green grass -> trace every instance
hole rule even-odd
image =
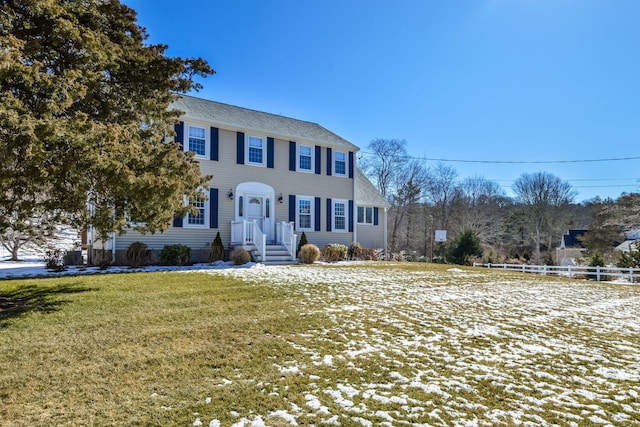
[[[0,424],[4,426],[96,425],[191,426],[197,418],[205,425],[216,418],[224,426],[260,417],[270,426],[292,425],[273,411],[286,411],[300,425],[319,425],[333,418],[343,426],[362,425],[357,417],[378,424],[393,418],[392,426],[419,423],[443,426],[478,420],[480,425],[559,424],[598,425],[602,417],[614,425],[640,423],[637,371],[640,348],[636,329],[640,287],[593,283],[477,269],[451,270],[450,266],[396,263],[368,263],[344,266],[329,265],[223,270],[214,274],[192,273],[118,274],[0,282]]]
[[[296,354],[286,342],[286,337],[303,329],[309,319],[301,319],[296,314],[295,299],[281,291],[204,274],[130,274],[0,282],[0,419],[3,425],[161,425],[191,425],[197,411],[225,406],[226,411],[217,415],[221,420],[229,417],[229,409],[263,411],[273,406],[253,384],[279,382],[281,374],[272,366],[276,358],[283,356],[295,358]],[[224,379],[234,381],[230,386],[220,387]],[[205,405],[206,397],[211,397],[213,403]]]

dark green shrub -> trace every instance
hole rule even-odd
[[[125,252],[125,258],[128,264],[133,268],[137,268],[149,262],[150,258],[151,252],[146,244],[142,242],[133,242],[128,247]]]
[[[346,259],[348,249],[345,245],[337,244],[329,244],[324,247],[322,253],[323,258],[325,262],[335,262],[342,259]]]
[[[236,247],[231,254],[231,259],[234,263],[236,265],[243,265],[248,263],[251,261],[251,257],[250,253],[246,250],[240,247]]]
[[[605,266],[605,260],[601,253],[598,251],[596,251],[590,256],[589,261],[589,267]]]
[[[351,242],[348,247],[347,254],[348,259],[352,260],[355,259],[359,259],[361,255],[362,249],[362,247],[359,242]]]
[[[318,247],[312,244],[307,244],[302,247],[298,253],[298,257],[300,262],[306,264],[311,264],[318,260],[320,256],[320,251]]]
[[[480,240],[475,230],[467,229],[460,234],[450,245],[447,256],[450,262],[461,265],[468,264],[473,257],[482,257],[483,251]]]
[[[637,244],[633,244],[629,246],[629,252],[619,252],[617,264],[616,263],[617,267],[622,268],[640,268],[640,249]]]
[[[223,244],[219,232],[217,232],[216,236],[212,244],[210,252],[210,260],[213,261],[223,260],[225,253]]]
[[[161,264],[166,265],[175,265],[179,266],[189,264],[191,260],[192,251],[190,247],[180,244],[173,245],[168,245],[164,246],[160,254],[159,260]]]
[[[303,232],[300,238],[300,239],[296,252],[296,254],[300,252],[301,248],[307,244],[308,244],[307,238],[305,232]]]

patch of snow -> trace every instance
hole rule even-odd
[[[278,417],[283,419],[293,426],[297,426],[298,424],[296,420],[296,417],[283,410],[279,410],[270,413],[271,418],[272,417]]]

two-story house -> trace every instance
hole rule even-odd
[[[258,261],[281,259],[294,260],[297,240],[304,231],[309,242],[321,247],[331,243],[347,244],[356,240],[364,247],[386,249],[386,227],[388,203],[355,164],[358,147],[318,124],[183,95],[172,106],[185,113],[175,128],[175,139],[185,151],[193,151],[203,174],[212,175],[207,199],[197,203],[198,214],[175,219],[172,227],[162,234],[142,235],[132,231],[114,237],[107,244],[115,256],[136,241],[142,241],[158,252],[166,245],[179,243],[192,247],[195,261],[203,261],[218,230],[225,247],[243,246],[253,251]]]

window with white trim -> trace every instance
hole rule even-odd
[[[298,230],[313,230],[313,215],[314,211],[313,206],[314,201],[313,198],[307,197],[302,197],[298,196],[297,199],[296,222]]]
[[[343,232],[347,231],[347,200],[335,200],[335,198],[332,202],[333,206],[333,230],[339,232]]]
[[[313,151],[312,147],[308,146],[300,145],[298,148],[298,170],[302,171],[311,172],[313,165]]]
[[[265,142],[265,138],[259,137],[257,136],[247,135],[246,140],[246,163],[254,165],[265,166],[266,164]]]
[[[357,222],[360,224],[369,224],[373,225],[374,223],[374,212],[373,214],[374,208],[372,207],[368,207],[358,206],[357,209]]]
[[[334,175],[341,176],[347,176],[347,154],[344,152],[336,151],[333,156],[333,171]]]
[[[191,151],[195,153],[196,157],[206,157],[207,153],[207,133],[205,128],[196,126],[188,125],[188,139],[187,143],[185,147],[186,151]]]
[[[190,204],[198,211],[195,213],[187,213],[186,219],[184,227],[189,228],[209,228],[209,212],[208,191],[203,190],[204,197],[199,197]]]

